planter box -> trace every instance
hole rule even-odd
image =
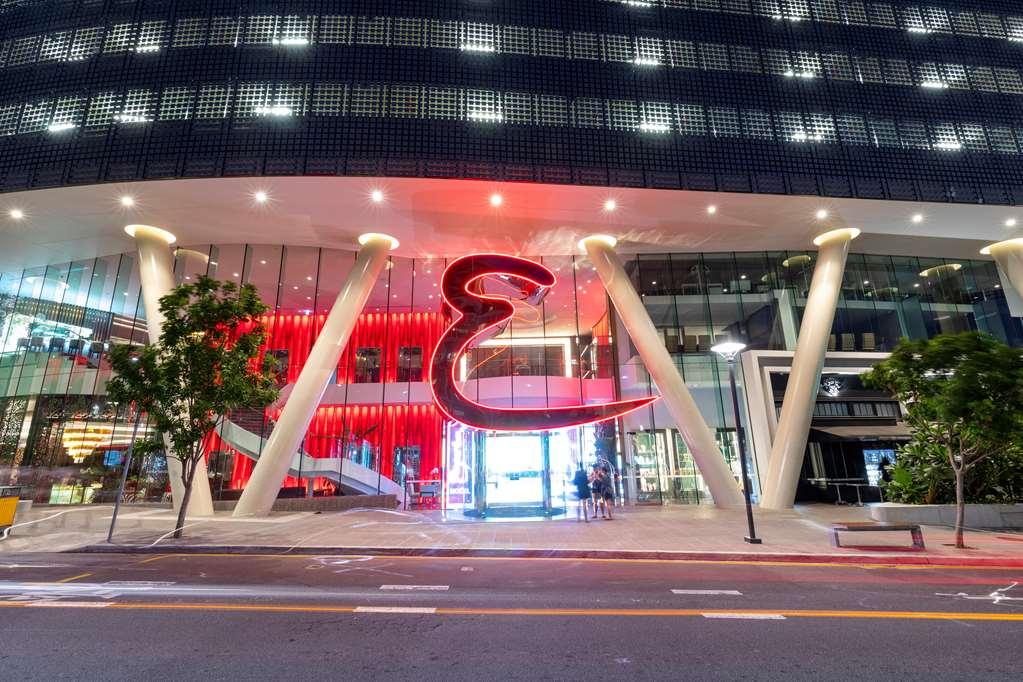
[[[890,503],[872,504],[870,509],[871,517],[878,521],[896,523],[914,523],[928,525],[939,525],[954,526],[956,509],[955,505],[917,505]],[[992,529],[1023,528],[1023,504],[967,504],[965,511],[965,526],[972,528],[988,528]]]
[[[273,503],[272,511],[279,512],[306,512],[317,511],[324,512],[343,511],[356,508],[375,508],[394,509],[398,507],[400,503],[396,495],[353,495],[347,496],[303,498],[279,498]],[[214,501],[214,507],[216,511],[231,511],[237,504],[237,500]]]

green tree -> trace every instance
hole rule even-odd
[[[178,286],[160,300],[160,310],[166,318],[158,342],[142,346],[118,345],[111,350],[111,362],[115,375],[108,383],[108,393],[113,400],[126,404],[133,403],[146,414],[166,443],[157,438],[145,439],[135,443],[135,453],[147,454],[165,447],[166,455],[181,461],[181,480],[184,488],[174,536],[180,538],[197,466],[204,456],[204,441],[230,411],[235,409],[263,407],[277,399],[278,392],[273,378],[274,360],[270,357],[258,358],[265,331],[257,318],[267,310],[253,285],[238,285],[202,276],[195,283]]]
[[[867,386],[889,391],[906,406],[906,417],[914,432],[914,442],[909,445],[917,454],[940,447],[954,476],[957,511],[955,529],[956,547],[964,548],[963,535],[967,475],[981,462],[1015,457],[1023,440],[1023,351],[1008,346],[987,334],[969,332],[956,335],[943,335],[924,341],[901,341],[888,358],[862,376]],[[940,481],[933,475],[929,481],[919,481],[932,497]]]

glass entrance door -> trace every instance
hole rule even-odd
[[[544,506],[545,473],[543,439],[540,434],[489,434],[486,441],[486,505],[489,510],[517,507],[538,509]]]

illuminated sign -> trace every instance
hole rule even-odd
[[[533,305],[539,304],[557,282],[555,275],[541,264],[514,256],[495,254],[478,254],[459,258],[449,265],[442,278],[442,292],[445,300],[454,310],[454,319],[440,338],[430,365],[430,384],[438,408],[451,419],[476,429],[506,431],[528,431],[557,429],[613,419],[653,403],[657,397],[647,397],[594,405],[581,405],[540,408],[501,408],[484,405],[470,399],[459,389],[455,374],[458,360],[472,341],[482,340],[499,332],[515,313],[515,308],[509,297],[484,292],[484,281],[497,278],[518,292],[518,298]]]

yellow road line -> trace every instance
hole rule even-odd
[[[711,560],[577,557],[509,557],[487,556],[454,556],[359,554],[332,554],[326,551],[321,554],[225,553],[195,553],[163,554],[137,563],[140,564],[170,558],[187,558],[191,557],[304,559],[311,560],[320,557],[343,558],[362,558],[369,557],[378,559],[399,560],[495,561],[551,561],[570,562],[693,565],[790,566],[804,567],[918,570],[952,569],[1000,571],[1023,571],[1021,567],[978,565],[875,563],[811,562],[770,560]]]
[[[161,554],[136,562],[136,565],[140,565],[158,561],[172,555]]]
[[[466,616],[607,617],[701,617],[719,614],[746,616],[761,616],[780,615],[790,618],[879,619],[900,620],[951,620],[1009,622],[1023,622],[1023,613],[941,612],[844,610],[800,610],[778,609],[741,610],[689,609],[569,609],[489,608],[436,608],[436,615]],[[224,603],[147,603],[109,602],[106,609],[172,611],[190,611],[194,610],[236,612],[321,613],[354,613],[358,606],[232,604]],[[31,602],[0,602],[0,607],[19,608],[32,608]],[[52,608],[59,608],[61,602],[46,602]]]
[[[72,582],[79,579],[91,576],[94,574],[87,572],[59,580],[55,581],[58,583],[67,583]]]

